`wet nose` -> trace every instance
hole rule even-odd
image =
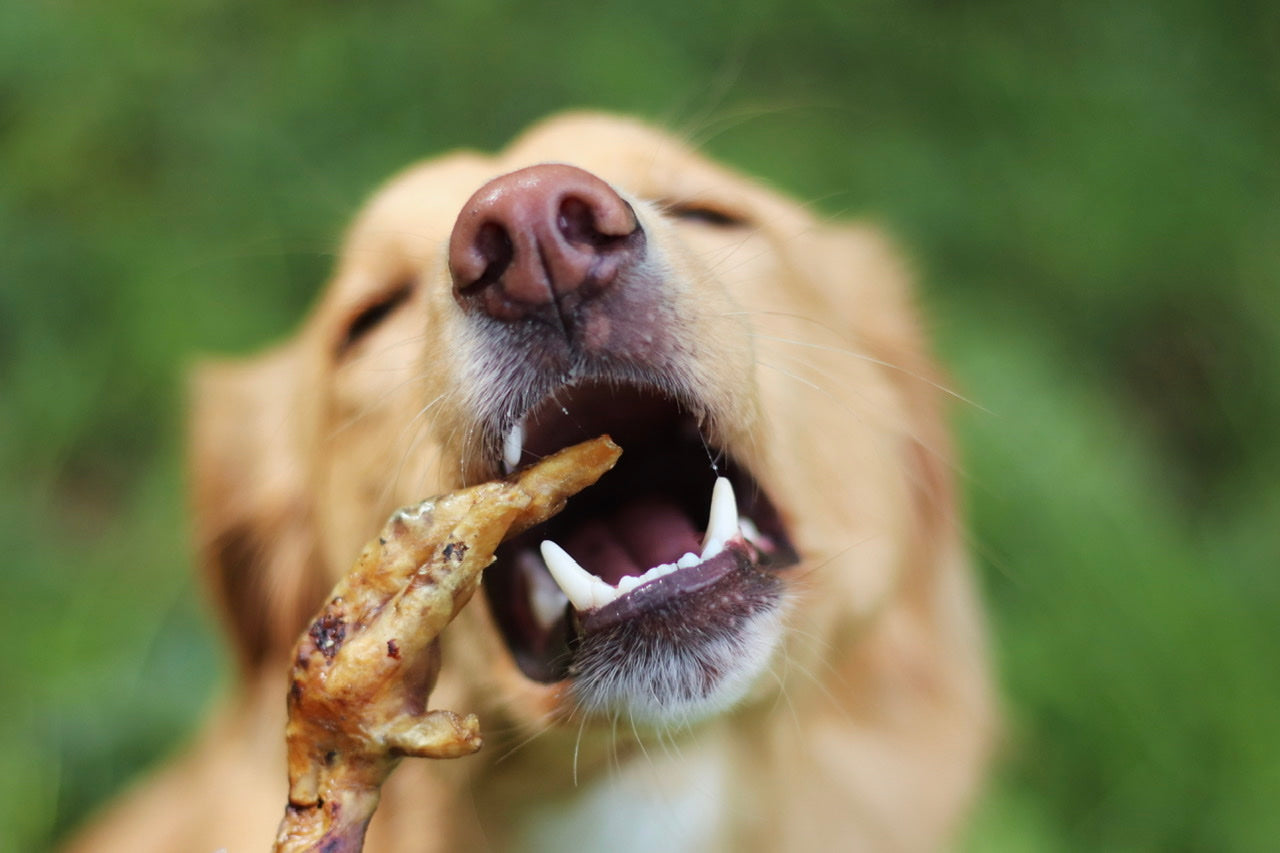
[[[449,262],[456,299],[465,310],[479,311],[499,320],[515,321],[554,309],[564,317],[563,304],[573,298],[584,298],[611,286],[626,267],[637,262],[643,253],[643,234],[632,208],[603,180],[582,169],[562,164],[545,164],[528,167],[499,177],[482,186],[463,207],[453,230],[449,247]]]

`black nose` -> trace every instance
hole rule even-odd
[[[466,311],[478,311],[499,320],[514,321],[552,311],[565,315],[560,306],[571,297],[580,299],[608,289],[627,266],[636,264],[644,254],[643,234],[632,208],[605,181],[579,168],[555,163],[528,167],[494,179],[479,189],[463,207],[450,238],[449,259],[455,298]]]

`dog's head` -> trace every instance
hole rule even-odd
[[[767,690],[766,671],[787,642],[789,624],[808,640],[787,655],[834,655],[887,597],[908,595],[947,543],[948,476],[933,383],[898,265],[873,230],[821,222],[799,206],[700,157],[676,140],[630,121],[574,114],[538,126],[496,157],[457,153],[408,170],[376,195],[351,229],[331,286],[297,338],[249,363],[206,366],[197,377],[193,455],[200,550],[246,667],[280,660],[324,594],[393,507],[491,477],[578,440],[609,432],[625,451],[617,468],[550,522],[505,544],[484,578],[484,598],[447,631],[445,676],[473,680],[476,690],[533,714],[628,713],[636,720],[685,721]]]

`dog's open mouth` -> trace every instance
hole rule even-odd
[[[777,510],[754,478],[701,432],[694,416],[675,400],[649,389],[589,383],[565,388],[529,411],[505,436],[502,467],[510,468],[606,432],[625,449],[619,465],[556,517],[504,543],[483,579],[491,608],[518,665],[529,678],[546,683],[573,678],[580,701],[593,706],[636,705],[635,692],[648,693],[641,705],[696,703],[718,692],[742,668],[726,657],[747,651],[760,618],[776,618],[782,590],[776,571],[797,561]]]

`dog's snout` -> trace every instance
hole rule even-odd
[[[528,167],[499,177],[482,186],[464,206],[454,226],[449,247],[449,263],[456,298],[465,311],[478,311],[500,320],[515,321],[550,311],[565,316],[564,302],[589,296],[612,285],[622,271],[643,255],[643,233],[630,205],[603,180],[582,169],[562,164],[545,164]]]

